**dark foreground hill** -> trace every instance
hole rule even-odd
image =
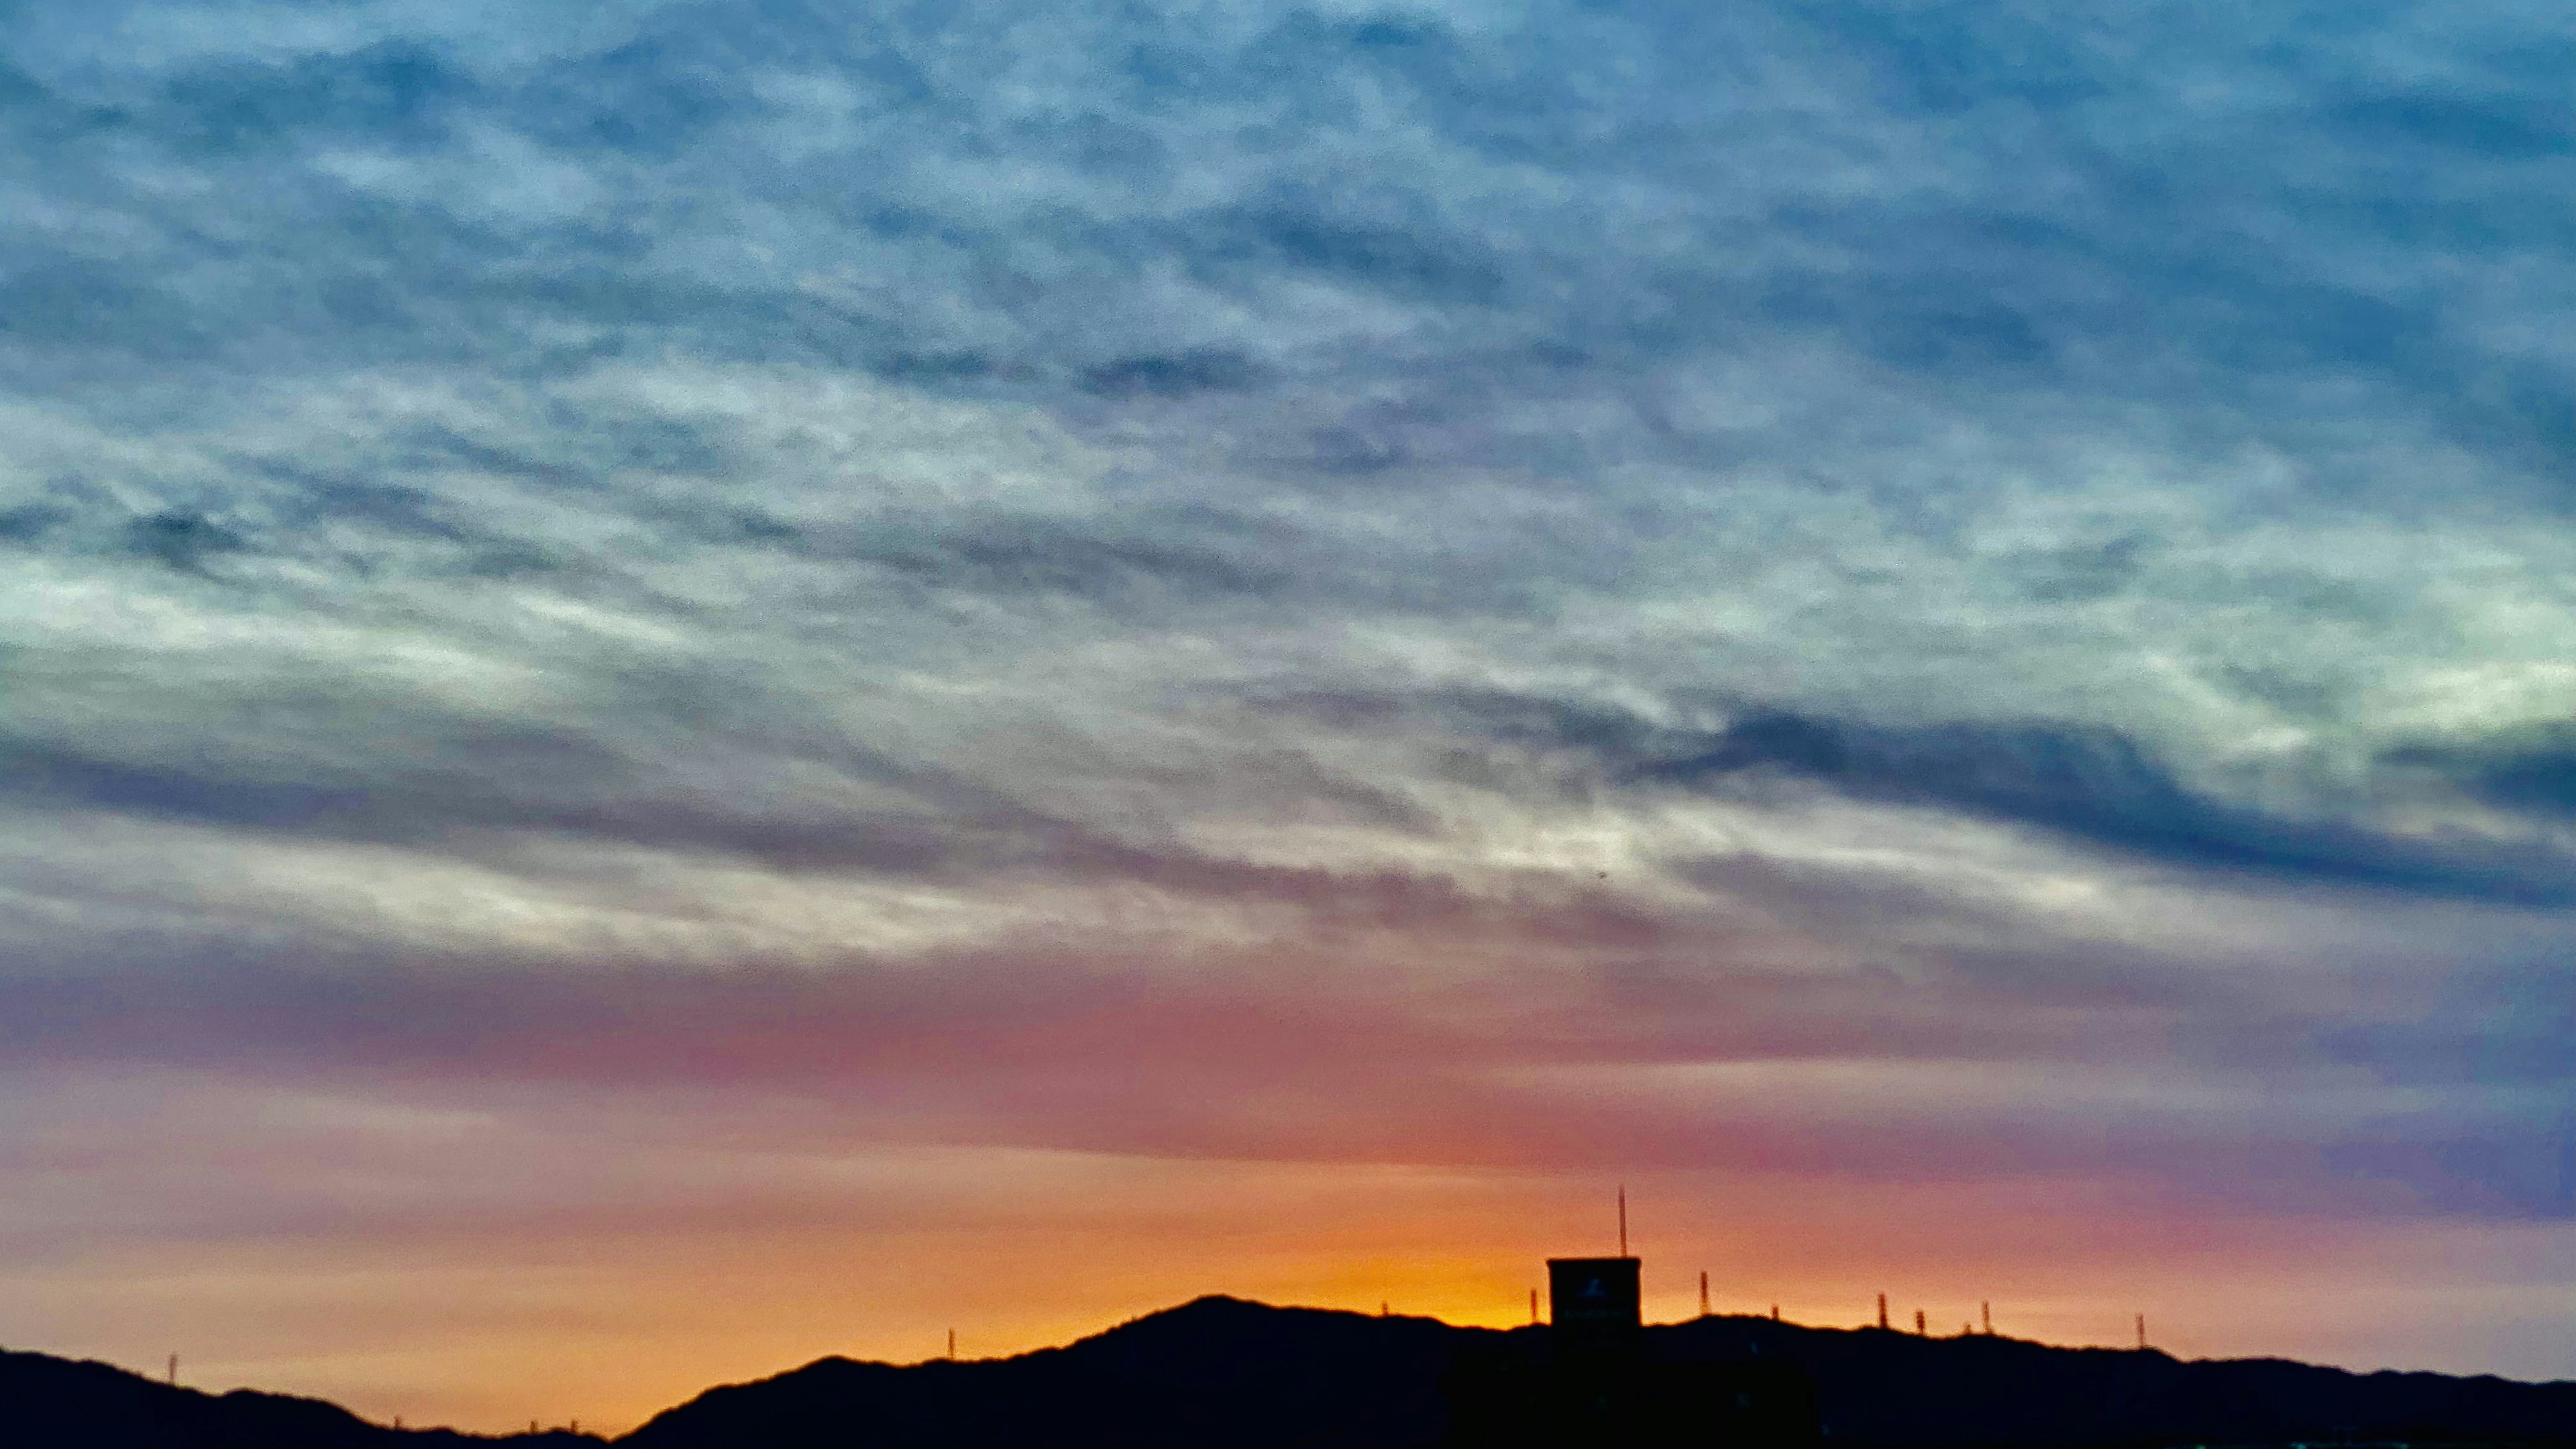
[[[1002,1360],[895,1367],[830,1358],[762,1382],[715,1389],[650,1421],[622,1442],[638,1449],[818,1449],[825,1445],[1057,1446],[1061,1449],[1290,1449],[1431,1449],[1448,1426],[1442,1378],[1461,1353],[1484,1354],[1547,1330],[1477,1331],[1414,1318],[1381,1318],[1205,1298],[1060,1348]],[[2160,1352],[2058,1348],[2000,1337],[1925,1338],[1879,1330],[1813,1329],[1761,1319],[1714,1317],[1646,1330],[1646,1352],[1669,1360],[1750,1359],[1801,1364],[1818,1382],[1827,1444],[1919,1449],[1947,1446],[2281,1445],[2367,1442],[2576,1446],[2576,1381],[2539,1384],[2419,1373],[2360,1374],[2276,1360],[2180,1362]]]
[[[615,1442],[636,1449],[835,1449],[1185,1449],[1435,1449],[1449,1426],[1443,1386],[1455,1362],[1535,1350],[1541,1329],[1488,1332],[1406,1317],[1382,1318],[1206,1298],[1056,1349],[999,1360],[897,1366],[832,1358],[759,1382],[713,1389]],[[1757,1319],[1715,1317],[1646,1330],[1645,1352],[1669,1361],[1796,1363],[1817,1382],[1828,1446],[2138,1449],[2162,1445],[2468,1444],[2576,1449],[2576,1381],[2541,1384],[2429,1374],[2357,1374],[2276,1360],[2179,1362],[2159,1352],[2059,1348],[1999,1337],[1924,1338],[1879,1330],[1815,1329]],[[22,1449],[418,1449],[475,1444],[598,1446],[598,1439],[559,1434],[495,1439],[376,1426],[323,1402],[244,1392],[215,1396],[163,1385],[108,1366],[0,1352],[0,1442]]]
[[[526,1449],[594,1449],[602,1442],[594,1436],[547,1432],[495,1438],[442,1430],[398,1430],[372,1424],[338,1406],[321,1400],[240,1390],[218,1395],[165,1384],[107,1364],[0,1350],[0,1444],[13,1449],[440,1449],[507,1444]]]

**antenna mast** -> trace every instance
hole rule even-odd
[[[1618,1190],[1619,1256],[1624,1259],[1629,1256],[1626,1202],[1623,1183]]]

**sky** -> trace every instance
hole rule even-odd
[[[1717,1308],[1852,1325],[1890,1305],[2060,1342],[2128,1342],[2136,1312],[2171,1352],[2576,1378],[2576,140],[2565,99],[2576,34],[2563,5],[1811,3],[165,3],[0,8],[0,1342],[308,1394],[413,1423],[627,1425],[704,1387],[816,1358],[1020,1352],[1206,1292],[1512,1324],[1547,1255],[1610,1250],[1624,1183],[1653,1317]]]

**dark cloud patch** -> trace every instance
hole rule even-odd
[[[1206,391],[1237,391],[1253,385],[1260,373],[1248,355],[1234,349],[1202,348],[1167,356],[1141,356],[1122,358],[1083,369],[1082,386],[1087,392],[1114,397],[1152,396],[1175,397]]]
[[[445,762],[361,775],[339,770],[304,780],[100,760],[67,750],[19,749],[5,757],[6,794],[17,799],[157,819],[243,828],[295,837],[448,848],[463,853],[501,852],[503,837],[573,836],[609,843],[755,860],[781,871],[832,871],[931,876],[952,871],[971,857],[989,865],[1045,850],[1009,842],[1015,832],[962,816],[941,820],[780,808],[787,802],[729,800],[719,791],[644,790],[636,767],[573,738],[480,736],[447,743]]]
[[[2248,872],[2372,887],[2551,906],[2576,902],[2567,859],[2550,850],[2483,847],[2473,841],[2415,841],[2330,820],[2303,821],[2268,815],[2193,791],[2134,739],[2112,728],[2033,724],[1947,726],[1891,732],[1790,713],[1744,718],[1692,755],[1630,766],[1630,777],[1700,784],[1771,770],[1809,777],[1862,797],[1931,803],[2049,829],[2099,845],[2222,872]]]
[[[701,134],[738,111],[743,103],[739,70],[721,64],[727,57],[675,41],[648,37],[569,64],[555,65],[516,96],[535,136],[577,150],[600,148],[643,159],[668,161]]]
[[[133,520],[126,530],[127,545],[135,552],[184,572],[202,572],[209,559],[243,550],[249,545],[241,534],[193,511],[171,510]]]
[[[58,506],[43,504],[24,504],[0,510],[0,543],[29,544],[41,540],[70,517],[69,510]]]
[[[1190,248],[1206,259],[1200,270],[1223,275],[1249,266],[1255,277],[1281,268],[1334,276],[1403,298],[1472,305],[1495,301],[1505,285],[1505,272],[1478,241],[1449,231],[1414,199],[1400,195],[1354,196],[1289,192],[1252,207],[1205,218],[1207,229]]]
[[[335,477],[271,468],[262,470],[275,477],[282,473],[295,485],[280,510],[281,520],[291,526],[309,526],[325,520],[351,521],[394,535],[464,543],[479,536],[451,503],[424,489],[398,484],[371,482],[349,475]]]
[[[2047,551],[2029,560],[2024,586],[2034,598],[2050,602],[2075,602],[2108,596],[2120,590],[2141,572],[2141,556],[2150,548],[2150,541],[2134,535],[2098,545],[2086,545]]]
[[[2061,723],[1954,723],[1899,729],[1784,711],[1738,711],[1737,721],[1711,735],[1649,722],[1623,710],[1580,701],[1469,692],[1426,700],[1318,695],[1282,696],[1274,705],[1371,729],[1422,716],[1469,721],[1476,735],[1542,754],[1569,753],[1595,766],[1616,787],[1682,785],[1698,789],[1758,789],[1767,780],[1808,780],[1857,799],[1936,806],[2040,828],[2094,845],[2199,869],[2545,907],[2562,907],[2576,898],[2568,862],[2548,845],[2392,834],[2339,816],[2290,819],[2193,789],[2139,740],[2115,728]],[[2488,757],[2400,751],[2400,763],[2442,761],[2500,799],[2555,810],[2566,746],[2550,732]]]
[[[311,767],[301,778],[264,763],[142,762],[62,743],[23,741],[0,749],[0,801],[255,831],[284,838],[400,845],[469,858],[500,859],[518,842],[563,838],[751,862],[780,874],[928,880],[1005,892],[1029,884],[1139,884],[1215,900],[1273,900],[1339,918],[1408,927],[1479,910],[1446,880],[1254,865],[1174,846],[1140,847],[1079,818],[1041,810],[952,772],[842,744],[818,746],[779,728],[763,763],[807,747],[810,772],[882,788],[871,801],[787,788],[766,773],[731,781],[714,768],[680,775],[581,730],[452,722],[434,732],[415,717],[404,737],[377,740],[378,763]],[[1305,791],[1321,812],[1419,832],[1429,823],[1395,794],[1330,776],[1292,758],[1269,763],[1252,785]],[[740,747],[760,732],[761,703],[685,681],[662,698],[638,681],[627,698],[682,728],[721,732]]]
[[[199,767],[126,761],[66,746],[21,742],[6,750],[0,788],[18,799],[155,818],[341,838],[418,841],[463,824],[543,823],[569,791],[605,784],[611,762],[567,736],[481,732],[466,741],[446,742],[457,765],[471,759],[473,769],[423,770],[416,761],[422,741],[411,741],[403,753],[416,757],[411,770],[371,774],[317,768],[305,780]]]
[[[1189,523],[1145,511],[1112,529],[1077,528],[1038,518],[998,518],[964,529],[872,527],[809,540],[809,548],[829,554],[868,560],[916,579],[925,586],[977,594],[1059,593],[1107,603],[1144,603],[1152,599],[1273,598],[1303,590],[1280,550],[1289,540],[1271,539],[1265,551],[1261,531],[1209,510],[1191,510]]]
[[[141,357],[166,363],[200,360],[219,348],[220,340],[165,291],[126,268],[99,260],[54,256],[27,259],[0,279],[0,329],[24,342],[89,345],[106,338],[116,338]]]
[[[2564,115],[2526,108],[2494,95],[2464,95],[2456,91],[2423,89],[2360,97],[2336,106],[2331,119],[2354,132],[2358,144],[2409,144],[2477,157],[2519,159],[2576,156],[2576,127],[2569,126]]]
[[[2514,731],[2478,741],[2411,744],[2391,750],[2385,758],[2393,765],[2433,771],[2488,801],[2506,809],[2546,815],[2576,816],[2576,724],[2561,721]]]
[[[0,772],[5,772],[8,793],[20,798],[225,825],[308,828],[363,805],[362,791],[292,784],[223,781],[177,771],[150,769],[87,758],[71,752],[21,748],[9,751]]]
[[[159,94],[160,112],[149,119],[182,150],[233,153],[280,146],[295,138],[322,133],[340,142],[361,137],[384,144],[423,148],[447,140],[449,121],[477,90],[472,79],[430,48],[402,41],[390,41],[338,55],[306,55],[281,64],[225,63],[184,72],[165,82]]]
[[[597,470],[523,448],[472,437],[439,423],[426,423],[404,430],[395,440],[395,458],[411,467],[451,464],[548,488],[595,491],[605,485]],[[697,452],[695,439],[681,423],[652,418],[636,437],[619,436],[618,442],[631,458],[648,459]],[[615,427],[615,421],[585,417],[566,409],[553,420],[578,437]],[[293,464],[269,463],[270,470],[293,469]],[[336,478],[329,483],[334,490],[343,486]]]

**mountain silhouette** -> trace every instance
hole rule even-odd
[[[163,1383],[105,1363],[71,1360],[33,1352],[0,1350],[0,1444],[15,1449],[434,1449],[507,1443],[522,1449],[599,1449],[598,1437],[551,1431],[502,1437],[471,1435],[445,1429],[401,1430],[369,1423],[340,1406],[316,1399],[239,1390],[218,1395]]]
[[[1549,1329],[1461,1329],[1430,1319],[1290,1308],[1209,1296],[1070,1344],[1004,1359],[895,1365],[828,1358],[761,1381],[711,1389],[612,1442],[629,1449],[988,1449],[1438,1449],[1451,1442],[1455,1395],[1480,1392],[1473,1367],[1543,1359]],[[1660,1363],[1777,1367],[1813,1380],[1825,1445],[1912,1449],[2127,1449],[2155,1445],[2456,1444],[2576,1449],[2576,1385],[2419,1373],[2359,1373],[2270,1359],[2182,1362],[2156,1350],[2067,1349],[1996,1336],[1926,1337],[1880,1329],[1829,1329],[1723,1315],[1644,1329],[1642,1353]],[[600,1446],[599,1438],[562,1433],[495,1438],[375,1426],[327,1402],[242,1391],[217,1396],[167,1385],[106,1365],[0,1351],[0,1440],[22,1449],[399,1449],[447,1445]],[[1713,1429],[1683,1441],[1723,1447],[1731,1436]]]

